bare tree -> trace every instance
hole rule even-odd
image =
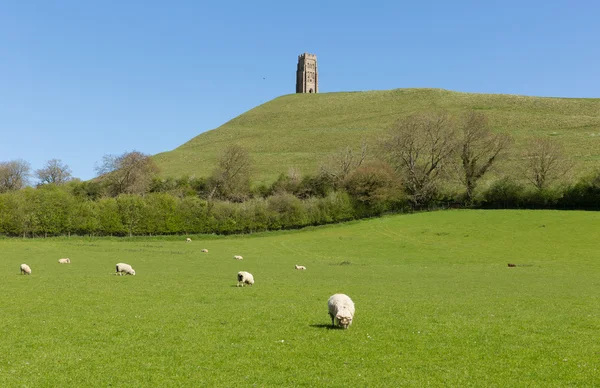
[[[111,194],[115,196],[122,194],[141,194],[147,192],[153,179],[159,170],[150,156],[137,151],[126,152],[119,156],[109,155],[105,155],[101,165],[96,168],[101,180],[105,182]]]
[[[55,184],[60,185],[70,181],[72,177],[70,168],[59,159],[50,159],[46,164],[44,168],[36,170],[35,173],[36,177],[40,180],[40,184]]]
[[[5,162],[0,162],[0,192],[4,192],[18,190],[24,187],[28,184],[28,180],[30,173],[30,167],[29,163],[21,159]]]
[[[213,173],[211,179],[212,190],[209,195],[209,200],[215,195],[233,200],[243,200],[248,194],[250,187],[250,177],[251,159],[249,153],[244,147],[237,145],[230,145],[224,151],[220,158],[217,169]]]
[[[340,187],[348,175],[362,165],[368,154],[368,147],[367,143],[363,142],[359,151],[356,152],[349,146],[342,150],[330,156],[327,161],[320,166],[320,174],[330,179],[333,183],[335,187]]]
[[[384,156],[390,164],[401,176],[408,195],[413,204],[418,207],[431,200],[437,191],[439,182],[456,146],[456,138],[455,121],[446,113],[429,113],[407,117],[397,122],[390,131],[390,135],[382,143],[382,149]]]
[[[478,182],[490,169],[497,160],[503,156],[504,152],[509,146],[511,141],[509,136],[505,134],[495,133],[490,129],[488,117],[481,113],[471,111],[465,114],[460,123],[460,130],[459,143],[457,148],[461,161],[461,165],[460,178],[466,189],[466,201],[471,202]]]
[[[571,162],[565,157],[561,145],[552,139],[542,138],[535,138],[529,143],[527,153],[527,159],[524,168],[524,173],[527,179],[539,190],[543,190],[552,182],[563,176],[569,171],[572,166]]]

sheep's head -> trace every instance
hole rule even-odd
[[[340,327],[346,329],[351,325],[352,321],[352,317],[346,316],[337,315],[336,318],[338,320]]]
[[[131,274],[131,275],[135,276],[136,272],[135,274],[135,270],[132,269]]]

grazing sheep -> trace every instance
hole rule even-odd
[[[295,265],[295,269],[298,270],[306,270],[306,267],[301,265]]]
[[[20,267],[20,273],[26,275],[31,275],[32,271],[28,264],[21,264]]]
[[[191,242],[192,241],[191,238],[186,238],[186,242]]]
[[[508,267],[516,267],[516,264],[508,263]]]
[[[71,263],[70,259],[68,258],[62,258],[58,260],[58,263],[61,264],[67,264]]]
[[[243,260],[243,257],[239,255],[235,255],[233,258],[237,260]]]
[[[240,284],[243,288],[244,284],[247,284],[251,286],[254,284],[254,280],[253,275],[248,272],[244,271],[240,271],[237,275],[238,283],[237,285],[239,288]]]
[[[131,265],[124,263],[120,263],[116,264],[116,273],[122,276],[124,272],[127,275],[135,275],[135,271],[132,267]]]
[[[353,318],[355,311],[355,307],[353,302],[347,295],[343,294],[334,294],[329,298],[328,303],[328,308],[329,314],[332,320],[332,326],[335,326],[335,321],[337,320],[338,325],[344,329],[347,329],[352,323]]]
[[[201,252],[206,253],[208,253],[208,249],[202,249]]]

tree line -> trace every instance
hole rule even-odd
[[[454,116],[445,112],[429,112],[400,119],[378,143],[347,147],[332,154],[310,175],[291,168],[270,184],[252,185],[252,159],[246,148],[233,144],[224,150],[212,174],[206,177],[161,177],[151,157],[137,151],[105,156],[97,169],[98,176],[88,182],[72,178],[69,167],[57,159],[50,160],[44,167],[34,172],[39,181],[36,187],[27,186],[31,168],[25,161],[19,160],[0,163],[0,234],[12,236],[97,235],[149,235],[214,233],[229,234],[304,227],[380,215],[386,213],[450,207],[598,209],[600,205],[600,171],[568,184],[560,180],[574,167],[558,143],[548,138],[535,138],[530,141],[519,168],[514,171],[498,171],[498,162],[506,157],[512,144],[510,136],[492,131],[487,116],[476,111]],[[499,178],[481,188],[480,183],[494,168]]]

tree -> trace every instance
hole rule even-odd
[[[330,156],[327,161],[320,166],[320,174],[328,178],[333,184],[335,188],[339,188],[350,173],[361,166],[367,157],[368,155],[368,146],[364,141],[361,145],[360,151],[356,152],[349,146],[342,150]]]
[[[571,163],[564,156],[561,146],[555,140],[544,138],[536,138],[531,140],[528,146],[527,156],[527,160],[525,164],[525,176],[539,191],[544,190],[552,182],[566,174],[571,169]]]
[[[50,159],[46,164],[44,168],[36,170],[35,173],[36,177],[40,180],[40,184],[54,184],[61,185],[71,180],[72,178],[71,172],[70,168],[59,159]]]
[[[101,165],[96,169],[101,178],[105,183],[111,195],[116,196],[120,194],[142,194],[148,191],[153,179],[159,170],[150,156],[137,151],[126,152],[119,156],[109,155],[105,155]]]
[[[510,144],[510,139],[507,135],[492,132],[489,126],[489,122],[487,116],[481,113],[471,111],[465,114],[460,123],[460,131],[459,143],[457,148],[461,161],[461,165],[460,178],[466,189],[466,199],[467,203],[471,203],[473,199],[474,191],[478,182],[490,169],[495,162],[499,159]]]
[[[119,211],[119,207],[115,198],[107,198],[100,198],[97,203],[97,210],[99,225],[99,232],[105,235],[121,235],[125,233],[125,227],[123,224]]]
[[[28,183],[28,179],[30,172],[30,167],[29,163],[23,160],[12,160],[14,161],[0,162],[0,193],[3,192],[18,190],[24,188]]]
[[[25,194],[27,202],[27,210],[35,221],[35,226],[32,231],[35,234],[39,234],[45,237],[49,235],[58,235],[70,229],[71,214],[74,206],[74,197],[63,188],[55,186],[43,186],[37,189],[29,188],[25,190]]]
[[[178,198],[173,195],[166,193],[151,193],[144,196],[144,211],[140,227],[146,233],[151,235],[170,234],[177,233],[182,231],[182,220],[178,211]]]
[[[428,113],[410,116],[398,121],[392,128],[388,137],[381,144],[384,157],[401,177],[410,200],[415,207],[423,206],[434,197],[446,166],[456,146],[455,121],[446,113]]]
[[[230,145],[224,151],[220,158],[218,166],[211,176],[210,183],[212,189],[209,195],[209,199],[216,195],[218,197],[235,201],[242,201],[247,197],[250,190],[250,177],[251,159],[247,150],[241,146],[237,145]]]
[[[139,232],[138,228],[143,216],[145,204],[141,196],[133,194],[120,194],[116,199],[116,204],[121,221],[127,232],[130,237]]]

